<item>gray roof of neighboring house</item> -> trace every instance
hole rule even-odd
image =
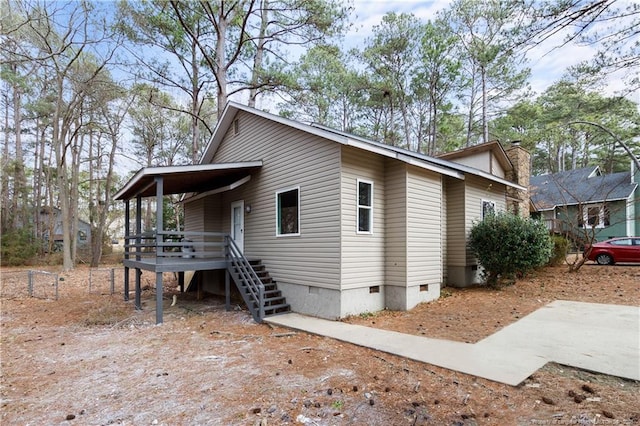
[[[607,201],[626,200],[631,196],[637,187],[637,183],[632,183],[630,173],[625,172],[601,175],[598,167],[588,167],[574,170],[538,176],[532,176],[530,180],[530,193],[531,201],[537,211],[552,210],[557,206],[572,205],[583,203],[594,203]]]

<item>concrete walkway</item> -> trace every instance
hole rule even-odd
[[[495,381],[516,386],[548,362],[553,362],[634,380],[640,380],[640,307],[559,301],[555,301],[475,344],[435,339],[310,317],[294,313],[268,317],[265,322],[332,338]]]

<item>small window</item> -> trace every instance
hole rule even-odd
[[[495,202],[491,201],[487,201],[483,200],[482,203],[482,218],[483,220],[489,216],[494,216],[496,211]]]
[[[372,233],[373,223],[373,183],[359,180],[357,182],[358,189],[357,200],[357,229],[358,233]]]
[[[86,241],[87,239],[87,233],[83,231],[78,231],[78,240],[81,241]]]
[[[239,133],[239,120],[237,119],[236,118],[233,122],[233,133],[234,135],[238,135]]]
[[[300,232],[299,227],[300,218],[299,199],[299,188],[282,191],[276,193],[276,210],[277,234],[278,236],[287,235],[299,235]]]
[[[599,205],[594,205],[583,207],[582,210],[581,220],[579,220],[579,225],[583,227],[598,228],[602,228],[610,226],[610,218],[609,209],[603,204]]]
[[[587,210],[587,224],[593,227],[599,225],[600,213],[600,208],[598,207],[589,207]]]

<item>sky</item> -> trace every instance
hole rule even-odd
[[[437,12],[448,7],[451,1],[446,0],[353,0],[353,9],[352,18],[353,26],[345,38],[349,42],[361,47],[367,38],[371,36],[373,27],[380,23],[386,12],[411,13],[423,22],[435,18]],[[559,34],[546,42],[542,45],[531,50],[527,55],[529,61],[528,65],[532,72],[529,80],[532,90],[538,94],[560,79],[567,68],[593,56],[597,53],[595,47],[585,46],[569,45],[561,47],[564,34]],[[607,95],[611,95],[617,90],[623,89],[623,83],[619,76],[614,76],[608,80],[605,90]],[[640,105],[640,91],[631,95],[633,100]]]
[[[350,19],[352,25],[343,40],[343,51],[353,47],[362,48],[365,44],[366,39],[372,36],[374,27],[380,24],[384,15],[388,12],[412,14],[423,22],[435,18],[437,12],[446,8],[450,5],[450,0],[352,0],[353,9]],[[558,81],[569,67],[595,55],[596,51],[595,47],[585,46],[568,45],[560,47],[565,34],[559,34],[541,45],[529,51],[527,55],[529,62],[527,66],[532,69],[529,81],[530,86],[535,95],[543,92],[554,83]],[[606,95],[613,95],[615,91],[623,89],[623,83],[621,79],[614,76],[608,82],[602,93]],[[270,109],[275,108],[274,100],[265,98],[258,101],[258,107]],[[630,95],[630,99],[640,105],[640,91]],[[242,102],[247,101],[242,99],[235,99]],[[617,0],[623,2],[628,0]]]

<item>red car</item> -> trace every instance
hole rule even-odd
[[[587,258],[602,265],[612,265],[619,262],[640,262],[640,237],[620,237],[593,244]],[[585,250],[585,255],[588,251],[588,246]]]

